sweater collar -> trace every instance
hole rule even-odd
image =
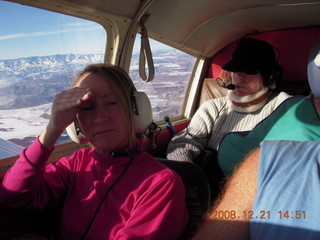
[[[257,111],[261,109],[267,102],[270,95],[270,92],[268,88],[264,86],[259,91],[254,94],[246,96],[241,97],[234,94],[234,91],[229,91],[228,94],[228,99],[229,99],[228,103],[232,110],[238,112],[248,113]]]

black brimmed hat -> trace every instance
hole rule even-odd
[[[238,41],[237,47],[234,51],[232,55],[233,58],[227,63],[222,66],[223,69],[232,72],[244,72],[248,74],[255,74],[260,72],[264,78],[269,78],[274,68],[277,63],[273,46],[264,41],[256,39],[250,38],[245,38]]]

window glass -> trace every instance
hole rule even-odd
[[[6,157],[6,152],[18,145],[24,147],[28,146],[41,132],[49,119],[51,103],[55,95],[64,89],[70,88],[74,77],[85,65],[92,63],[99,63],[103,62],[106,40],[106,31],[102,26],[96,23],[66,15],[8,2],[0,1],[0,159]],[[57,144],[68,138],[65,133],[59,140]]]
[[[150,43],[155,69],[155,76],[153,81],[145,83],[140,79],[139,72],[139,63],[140,41],[141,36],[137,33],[133,55],[131,61],[129,74],[133,80],[137,90],[146,92],[150,99],[153,111],[153,117],[155,121],[163,120],[165,116],[173,117],[180,114],[185,94],[185,93],[196,58],[192,56],[151,39],[150,38]]]

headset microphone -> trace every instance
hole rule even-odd
[[[229,89],[230,90],[234,90],[236,87],[236,85],[232,84],[227,84],[229,85],[225,85],[222,87]]]
[[[236,87],[237,86],[231,83],[227,84],[225,81],[220,78],[217,78],[216,80],[219,86],[225,88],[229,90],[234,90]]]

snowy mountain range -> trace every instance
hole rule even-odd
[[[90,54],[82,55],[69,54],[65,55],[59,55],[40,57],[32,57],[9,60],[0,60],[0,109],[14,109],[35,106],[39,105],[41,103],[48,103],[53,100],[53,96],[62,90],[71,86],[72,81],[76,73],[86,65],[90,63],[98,63],[103,61],[103,57],[102,54]]]
[[[32,57],[9,60],[0,60],[0,138],[4,139],[23,146],[27,146],[38,135],[50,116],[50,107],[55,95],[65,89],[70,88],[75,75],[87,65],[91,63],[99,63],[103,62],[103,54],[67,54],[65,55],[60,55]],[[146,84],[140,81],[138,70],[138,54],[133,55],[129,74],[133,80],[137,89],[141,91],[146,91],[153,107],[154,120],[162,119],[166,115],[172,116],[179,113],[187,81],[189,78],[193,65],[193,57],[177,52],[160,51],[153,53],[155,69],[155,80]]]

